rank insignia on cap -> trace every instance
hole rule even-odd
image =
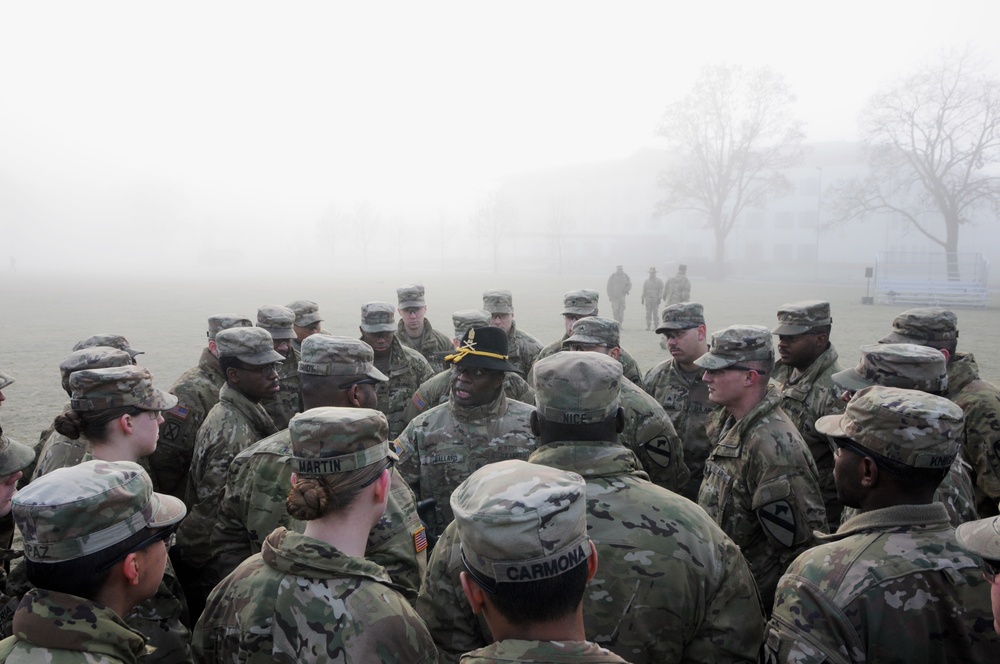
[[[416,553],[419,553],[427,549],[428,545],[427,535],[425,527],[421,526],[413,535],[413,539]]]

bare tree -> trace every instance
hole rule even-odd
[[[348,216],[336,202],[331,201],[325,210],[316,220],[316,235],[322,245],[328,249],[330,261],[336,261],[338,250],[344,229],[348,224]]]
[[[553,199],[550,202],[550,210],[547,222],[548,229],[556,248],[557,254],[557,273],[562,275],[563,269],[563,244],[567,234],[571,228],[572,220],[567,210],[566,201]]]
[[[870,169],[867,176],[846,180],[831,187],[828,226],[881,213],[895,214],[946,251],[949,279],[960,279],[957,258],[960,226],[969,223],[971,212],[987,204],[996,208],[1000,199],[1000,179],[986,172],[1000,159],[1000,84],[985,74],[985,64],[969,50],[945,52],[939,58],[921,63],[915,71],[875,94],[861,114],[862,143]]]
[[[381,219],[368,201],[362,201],[355,205],[354,217],[353,222],[357,240],[363,254],[364,267],[367,271],[369,265],[369,253],[373,240],[378,234],[381,224]]]
[[[498,272],[498,257],[500,244],[506,234],[512,230],[516,222],[516,212],[509,198],[499,190],[494,189],[486,193],[480,201],[472,216],[472,221],[480,236],[486,240],[487,244],[491,247],[493,260],[493,271]]]
[[[722,274],[726,240],[743,211],[748,208],[763,208],[771,198],[789,191],[791,185],[780,170],[796,165],[801,159],[803,134],[800,122],[791,116],[791,106],[795,99],[781,76],[767,68],[747,69],[737,66],[708,66],[703,69],[692,91],[666,109],[657,133],[666,138],[675,157],[673,164],[661,175],[660,184],[667,194],[657,207],[658,215],[686,209],[699,213],[714,232],[716,271]]]

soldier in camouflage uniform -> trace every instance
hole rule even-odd
[[[835,438],[837,491],[846,506],[859,508],[861,513],[843,524],[835,535],[821,536],[822,543],[797,558],[780,581],[764,649],[764,662],[841,663],[889,660],[918,664],[922,662],[991,662],[1000,659],[1000,639],[994,630],[980,560],[959,546],[943,505],[932,502],[933,493],[959,450],[957,440],[962,428],[962,410],[946,399],[921,392],[887,387],[870,387],[857,392],[842,415],[823,416],[816,424],[818,430]]]
[[[186,490],[188,473],[198,431],[208,413],[219,402],[219,392],[225,382],[225,377],[219,365],[216,337],[219,332],[225,329],[251,326],[252,322],[248,318],[234,314],[216,314],[208,318],[207,347],[203,349],[197,365],[184,373],[176,379],[169,391],[178,398],[178,404],[165,413],[157,450],[149,459],[150,474],[157,490],[183,499]]]
[[[656,484],[672,491],[680,492],[690,478],[690,473],[684,461],[683,445],[671,421],[659,403],[634,383],[623,376],[621,391],[621,404],[625,418],[625,427],[619,436],[619,442],[634,452],[651,480]],[[564,349],[571,351],[598,352],[618,360],[620,327],[617,321],[594,316],[581,319],[573,324],[572,335],[564,341]]]
[[[278,391],[278,363],[284,358],[273,349],[273,342],[268,331],[258,327],[238,327],[219,331],[216,340],[220,364],[227,381],[220,391],[220,401],[212,408],[198,432],[184,499],[190,507],[190,515],[178,528],[176,545],[172,552],[172,557],[183,584],[193,619],[199,615],[212,580],[206,573],[212,554],[210,539],[229,467],[234,457],[253,443],[277,432],[273,422],[259,402]]]
[[[279,527],[266,538],[261,552],[246,561],[213,590],[192,641],[201,662],[395,662],[413,664],[437,661],[436,649],[422,621],[397,591],[383,568],[363,557],[370,529],[378,522],[390,493],[392,463],[398,458],[386,439],[387,423],[384,414],[368,408],[317,408],[295,416],[289,426],[293,486],[286,503],[290,515],[307,523],[302,534]]]
[[[266,305],[258,309],[257,325],[268,331],[272,338],[274,350],[283,357],[279,373],[279,392],[262,400],[261,404],[279,430],[287,428],[289,419],[301,410],[298,369],[298,357],[292,350],[292,342],[297,338],[292,326],[296,315],[291,309],[274,305]]]
[[[369,302],[362,306],[361,340],[373,348],[376,367],[388,377],[388,381],[376,385],[378,400],[377,408],[385,414],[389,423],[389,435],[392,440],[404,430],[403,411],[419,385],[432,377],[434,373],[430,365],[418,351],[403,345],[395,335],[394,308],[391,304],[380,302]]]
[[[146,639],[121,619],[131,608],[152,597],[163,575],[167,557],[164,543],[186,512],[183,503],[174,497],[153,493],[150,477],[137,465],[127,462],[90,461],[70,468],[58,469],[27,486],[13,501],[13,516],[24,539],[28,578],[37,586],[24,596],[13,618],[13,635],[0,643],[0,662],[48,662],[56,664],[75,662],[99,662],[135,664],[146,651]]]
[[[584,589],[597,571],[597,551],[587,535],[586,483],[580,475],[518,460],[493,463],[475,472],[452,494],[451,503],[465,568],[460,575],[464,594],[474,614],[482,614],[496,642],[463,656],[464,664],[498,664],[502,662],[557,662],[597,664],[622,664],[626,661],[586,639],[582,610]]]
[[[705,425],[709,417],[718,407],[708,398],[708,388],[702,379],[705,371],[693,362],[708,351],[707,334],[702,304],[682,303],[665,307],[661,314],[662,322],[655,332],[663,335],[667,348],[672,356],[649,371],[643,380],[643,389],[664,408],[683,444],[685,463],[690,470],[690,480],[677,492],[691,500],[696,500],[704,474],[705,463],[714,446],[709,440]]]
[[[632,286],[631,279],[623,270],[623,265],[618,265],[615,272],[609,278],[607,284],[607,293],[612,305],[614,319],[620,324],[623,322],[626,298],[630,291]]]
[[[434,516],[427,525],[432,542],[453,519],[448,498],[451,492],[475,470],[489,463],[512,458],[527,458],[537,442],[528,425],[532,406],[508,399],[503,392],[503,373],[515,370],[507,360],[507,336],[496,327],[481,327],[469,329],[456,353],[445,358],[452,366],[452,384],[448,402],[430,409],[415,418],[395,441],[401,452],[400,470],[419,500],[435,499]]]
[[[774,354],[770,330],[757,326],[732,326],[713,334],[710,351],[694,362],[704,369],[710,400],[723,406],[709,420],[706,426],[709,438],[717,442],[706,463],[705,474],[697,501],[736,543],[746,557],[758,586],[765,610],[771,606],[778,579],[794,557],[814,544],[814,530],[826,532],[827,523],[815,465],[797,429],[780,407],[781,396],[765,377],[773,370]]]
[[[54,469],[78,464],[82,461],[87,451],[87,438],[80,437],[73,439],[55,430],[54,425],[51,432],[39,449],[31,480],[38,478]],[[62,378],[62,386],[70,398],[72,397],[69,381],[72,373],[78,370],[108,367],[121,367],[133,364],[132,356],[126,351],[106,346],[97,346],[81,349],[72,353],[60,363],[60,371]],[[67,404],[64,410],[71,410],[71,405]]]
[[[444,368],[443,357],[454,349],[452,342],[445,334],[433,329],[429,320],[425,318],[426,311],[425,290],[423,285],[413,284],[397,288],[398,310],[400,317],[395,337],[404,345],[417,351],[428,361],[433,371],[438,372]]]
[[[539,409],[532,416],[532,427],[540,437],[540,447],[529,457],[530,462],[580,474],[586,480],[588,534],[595,543],[601,564],[584,594],[583,609],[586,638],[637,664],[755,662],[764,631],[764,618],[750,570],[738,548],[696,504],[650,483],[639,467],[634,454],[615,441],[624,423],[619,404],[621,365],[598,353],[560,353],[537,364],[536,402]],[[455,662],[461,653],[487,645],[493,638],[483,619],[477,621],[461,588],[460,572],[465,570],[456,524],[451,524],[430,558],[427,580],[416,605],[434,637],[444,661]]]
[[[509,361],[515,368],[519,376],[526,378],[529,370],[542,345],[536,338],[524,331],[517,328],[512,301],[512,294],[509,290],[500,289],[484,291],[483,296],[483,309],[491,315],[490,325],[501,328],[507,335],[509,354]]]
[[[449,397],[452,377],[450,367],[436,374],[430,379],[419,386],[408,403],[403,414],[404,425],[408,425],[412,419],[429,408],[447,402]],[[490,326],[491,315],[484,310],[457,310],[452,316],[454,331],[453,348],[457,349],[463,337],[471,328]],[[530,404],[534,403],[534,391],[517,372],[505,372],[503,389],[508,398]]]
[[[641,298],[641,303],[645,305],[646,313],[646,331],[651,330],[655,325],[657,318],[657,310],[662,298],[663,290],[663,282],[656,275],[656,270],[654,266],[649,269],[649,276],[643,284],[643,290]]]
[[[877,385],[922,391],[942,397],[948,386],[946,359],[943,354],[931,348],[909,344],[872,344],[861,347],[862,355],[857,366],[834,374],[832,378],[835,387],[843,391],[841,398],[845,405],[858,390]],[[948,473],[935,492],[934,500],[945,505],[953,526],[977,519],[974,488],[967,465],[958,454],[950,467]],[[842,523],[858,514],[855,508],[844,508],[841,517]],[[964,433],[959,438],[959,445],[963,444]]]
[[[664,285],[662,299],[668,306],[690,301],[690,282],[686,276],[687,266],[682,264],[678,266],[678,272],[673,276],[668,279]]]
[[[995,631],[1000,632],[1000,581],[996,578],[1000,569],[1000,517],[991,517],[960,525],[956,529],[956,539],[960,545],[983,559],[984,578],[990,585],[990,598],[994,619],[993,626]]]
[[[971,466],[976,489],[977,509],[980,516],[997,515],[1000,498],[1000,390],[989,382],[980,379],[978,367],[972,353],[961,353],[957,351],[959,333],[956,314],[948,310],[936,307],[907,310],[893,320],[891,333],[881,340],[882,343],[911,343],[931,347],[945,353],[948,363],[948,389],[944,396],[961,407],[965,416],[963,457]]]
[[[843,412],[844,404],[830,377],[841,368],[838,362],[838,353],[829,340],[832,324],[829,302],[812,300],[784,304],[778,309],[777,316],[779,323],[771,332],[778,337],[777,349],[780,359],[776,362],[772,378],[782,395],[781,406],[798,430],[810,451],[817,468],[829,529],[834,531],[839,524],[841,507],[837,499],[833,476],[833,451],[827,438],[815,430],[814,423],[819,417]]]
[[[571,336],[574,322],[587,317],[599,315],[598,305],[599,295],[595,290],[584,289],[567,292],[564,296],[564,308],[562,313],[565,329],[564,335],[558,340],[542,348],[534,359],[535,362],[563,350],[563,343]],[[622,364],[624,376],[636,384],[640,383],[642,374],[635,360],[623,349],[619,348],[618,361]],[[529,371],[527,379],[529,384],[533,384],[533,374]]]
[[[297,338],[292,342],[293,352],[297,358],[300,354],[302,342],[309,336],[323,332],[321,325],[323,320],[316,302],[308,300],[297,300],[285,305],[295,313],[293,329]]]
[[[306,524],[289,516],[285,508],[285,500],[291,487],[290,446],[288,430],[286,429],[251,446],[236,456],[229,468],[225,487],[211,541],[217,581],[231,573],[243,560],[260,551],[264,538],[279,525],[300,533]],[[372,349],[361,340],[315,334],[303,342],[298,367],[303,388],[303,404],[306,409],[334,406],[341,407],[374,408],[377,402],[375,385],[388,379],[374,367]],[[393,469],[391,490],[385,512],[369,535],[366,557],[384,567],[407,598],[415,599],[426,568],[426,534],[417,514],[413,493],[398,471]]]

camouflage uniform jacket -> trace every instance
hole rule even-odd
[[[452,401],[435,407],[416,417],[396,440],[397,451],[401,448],[399,470],[420,501],[429,498],[436,499],[435,516],[436,524],[426,524],[431,535],[436,538],[453,519],[449,498],[454,489],[479,468],[493,462],[509,459],[526,459],[538,443],[530,429],[529,419],[533,406],[510,400],[501,391],[496,400],[484,405],[470,408],[458,406]]]
[[[965,416],[965,431],[963,456],[971,466],[975,484],[977,506],[979,515],[985,517],[997,514],[997,507],[1000,500],[1000,390],[991,384],[979,378],[979,371],[972,353],[957,353],[948,366],[948,390],[944,396],[962,408]]]
[[[403,413],[404,423],[408,425],[411,420],[429,408],[448,402],[452,377],[450,368],[440,372],[420,385],[407,405]],[[504,393],[510,399],[531,405],[534,404],[535,391],[520,375],[512,372],[505,372],[503,386]]]
[[[137,664],[145,651],[145,642],[142,635],[132,630],[110,609],[82,598],[62,593],[33,589],[22,600],[14,616],[14,635],[0,642],[0,662],[46,662],[50,664]]]
[[[643,387],[663,408],[671,420],[683,444],[685,462],[690,470],[690,480],[678,493],[692,500],[696,500],[704,474],[705,463],[714,446],[710,441],[704,424],[718,406],[709,400],[707,384],[702,381],[704,370],[699,368],[693,373],[683,372],[672,357],[648,371],[643,381]]]
[[[215,522],[229,467],[234,457],[255,442],[277,432],[271,419],[260,405],[252,402],[226,383],[220,390],[220,402],[213,407],[199,431],[189,474],[186,498],[189,512],[177,529],[177,549],[183,560],[189,565],[203,570],[211,557],[210,536]]]
[[[624,377],[636,384],[642,383],[642,373],[637,363],[631,355],[625,350],[620,348],[620,354],[618,361],[622,364]],[[560,340],[553,342],[541,349],[534,360],[535,362],[563,350],[562,344],[565,339],[569,338],[569,335],[564,335]],[[534,384],[533,368],[529,372],[527,380],[530,385]]]
[[[512,321],[510,330],[507,335],[508,341],[508,360],[516,369],[518,373],[522,378],[526,377],[531,366],[542,347],[541,343],[531,335],[523,331],[517,329],[516,321]]]
[[[415,339],[410,338],[406,331],[403,320],[398,321],[396,337],[402,345],[417,351],[425,358],[435,373],[444,369],[443,356],[454,351],[454,345],[452,340],[442,333],[433,329],[429,320],[425,318],[421,336]]]
[[[723,408],[711,417],[706,426],[709,437],[718,441],[706,463],[705,475],[697,501],[705,510],[739,546],[752,570],[765,608],[770,608],[779,578],[790,562],[801,552],[815,543],[813,531],[826,532],[827,523],[815,465],[797,430],[779,406],[781,397],[773,386],[768,386],[765,397],[738,422]]]
[[[408,347],[404,347],[394,335],[391,343],[388,367],[384,368],[376,361],[377,366],[388,376],[389,380],[374,385],[378,400],[377,409],[386,415],[389,427],[388,432],[389,440],[396,437],[404,430],[403,411],[413,394],[421,384],[432,377],[433,369],[420,353]]]
[[[662,280],[655,276],[651,276],[643,283],[642,302],[648,306],[651,302],[654,306],[658,305],[661,300],[664,284]]]
[[[36,462],[30,479],[33,481],[55,469],[74,466],[82,462],[89,446],[85,438],[71,439],[53,430],[40,448],[36,457]]]
[[[677,274],[668,279],[664,286],[662,299],[666,302],[667,306],[689,301],[690,297],[690,281],[685,275]]]
[[[11,569],[11,564],[24,556],[20,546],[14,548],[13,543],[15,528],[12,515],[8,513],[5,517],[0,517],[0,524],[2,524],[2,541],[3,545],[0,549],[0,627],[3,635],[11,635],[10,626],[16,608],[22,596],[8,587],[8,575]]]
[[[184,499],[187,477],[198,431],[209,412],[219,401],[219,392],[225,381],[218,359],[205,347],[196,366],[188,370],[175,381],[169,391],[178,397],[178,404],[173,409],[163,412],[164,422],[161,426],[157,447],[149,460],[151,475],[156,491],[165,493]]]
[[[611,442],[559,442],[539,446],[528,461],[581,474],[587,482],[588,533],[597,548],[599,564],[595,577],[588,584],[582,601],[586,638],[635,664],[755,662],[766,625],[749,567],[735,544],[696,504],[648,482],[630,450]],[[431,555],[426,582],[417,601],[417,609],[436,641],[443,661],[458,661],[459,654],[485,646],[493,639],[482,616],[474,616],[461,588],[459,574],[464,569],[456,527],[450,526]]]
[[[607,283],[606,290],[609,298],[613,300],[618,299],[624,299],[630,292],[632,285],[630,277],[626,273],[616,271],[609,276]]]
[[[831,344],[804,372],[776,362],[773,378],[782,394],[781,407],[795,425],[811,453],[817,468],[819,481],[830,529],[834,531],[840,522],[839,515],[841,508],[833,478],[833,450],[827,436],[816,431],[814,424],[816,420],[823,416],[842,413],[847,405],[839,397],[838,389],[833,384],[832,375],[840,370],[837,351]]]
[[[941,504],[893,506],[860,514],[843,525],[835,535],[821,537],[826,542],[796,558],[780,582],[764,648],[764,662],[847,663],[885,660],[911,663],[932,662],[994,662],[1000,660],[1000,639],[993,629],[988,582],[983,579],[980,560],[960,547]]]
[[[279,526],[301,532],[306,524],[288,516],[285,505],[291,482],[291,467],[288,459],[291,455],[289,433],[286,429],[253,445],[237,455],[230,466],[216,524],[212,532],[211,545],[218,570],[214,570],[216,582],[233,571],[242,561],[261,550],[263,538]],[[398,472],[393,470],[392,484],[384,514],[369,534],[365,557],[384,567],[392,579],[408,597],[415,598],[426,569],[427,553],[413,493]]]
[[[365,559],[347,556],[321,541],[279,527],[266,538],[261,553],[249,558],[211,592],[204,612],[195,629],[193,645],[200,662],[264,663],[341,662],[345,663],[390,662],[413,664],[437,661],[436,650],[426,628],[407,602],[394,590],[383,568]]]
[[[555,664],[628,664],[625,660],[593,643],[585,641],[540,641],[513,639],[505,639],[464,655],[461,659],[462,664],[550,663]]]
[[[625,423],[623,431],[619,435],[619,442],[634,452],[652,482],[671,491],[679,492],[690,478],[690,472],[685,464],[683,446],[668,416],[659,403],[631,381],[623,378],[621,385],[621,406],[624,411]]]
[[[268,397],[260,402],[263,407],[279,430],[287,428],[290,419],[301,410],[300,383],[298,368],[299,361],[292,353],[289,358],[283,361],[279,373],[279,382],[280,390],[276,395]]]

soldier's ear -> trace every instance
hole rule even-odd
[[[529,418],[529,426],[531,431],[534,436],[539,437],[540,435],[539,419],[538,416],[537,411],[531,411]]]
[[[596,574],[598,567],[598,554],[595,546],[592,540],[587,543],[589,543],[591,550],[591,554],[588,559],[588,569],[587,580],[588,582],[592,580]]]
[[[698,337],[699,341],[705,341],[707,337],[707,331],[705,325],[698,325]]]
[[[478,615],[482,612],[484,604],[484,591],[470,576],[465,570],[460,573],[461,585],[464,593],[472,609],[474,615]]]

